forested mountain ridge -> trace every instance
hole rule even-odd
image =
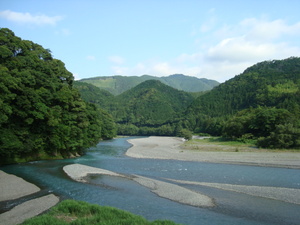
[[[300,58],[294,57],[283,60],[277,60],[261,62],[247,69],[241,74],[225,82],[207,93],[202,95],[195,100],[187,110],[185,119],[190,122],[185,124],[189,129],[195,132],[204,132],[236,139],[253,139],[257,140],[257,145],[262,147],[283,148],[300,148]]]
[[[117,101],[121,107],[121,111],[118,111],[119,115],[115,115],[117,121],[123,123],[131,123],[140,126],[148,125],[152,126],[155,125],[162,124],[166,121],[173,119],[179,116],[180,114],[194,99],[189,93],[182,91],[176,89],[164,84],[157,80],[148,80],[121,94],[116,97]],[[123,108],[124,116],[120,115]]]
[[[200,95],[195,99],[191,93],[182,92],[182,96],[173,94],[173,99],[165,93],[177,91],[155,80],[144,82],[109,101],[115,103],[103,104],[114,117],[118,125],[118,134],[137,135],[182,135],[183,131],[190,131],[196,133],[207,133],[213,135],[221,135],[229,138],[242,140],[251,139],[257,141],[257,145],[262,147],[283,148],[300,148],[300,59],[293,57],[283,60],[264,61],[248,68],[241,74]]]
[[[73,88],[73,83],[74,77],[65,67],[63,62],[53,58],[50,51],[35,43],[19,38],[10,30],[3,27],[0,31],[0,139],[0,164],[17,162],[21,160],[35,160],[47,157],[68,157],[74,155],[82,154],[86,148],[96,144],[101,139],[112,138],[115,134],[115,125],[111,116],[106,112],[97,108],[94,104],[88,103],[82,100],[77,89]]]
[[[119,95],[115,96],[90,84],[82,82],[75,82],[75,86],[79,89],[83,98],[87,101],[97,104],[112,114],[118,126],[118,134],[135,135],[176,135],[181,131],[176,122],[180,120],[181,114],[191,102],[195,99],[192,94],[182,91],[176,89],[164,84],[157,80],[147,80]]]
[[[115,101],[115,96],[109,92],[105,90],[99,88],[91,84],[83,82],[75,81],[74,80],[73,85],[74,87],[80,91],[81,96],[85,101],[96,104],[100,107],[107,110],[110,110],[112,105],[114,105]]]
[[[147,80],[158,80],[167,85],[177,89],[189,92],[197,92],[210,90],[220,84],[216,81],[203,78],[198,78],[184,75],[180,74],[175,74],[165,77],[157,77],[148,75],[138,76],[108,76],[89,78],[79,80],[79,81],[91,84],[102,89],[106,90],[115,95],[118,95],[126,91]]]
[[[277,60],[261,62],[247,69],[241,74],[221,84],[209,92],[196,99],[189,109],[190,111],[199,112],[213,116],[218,116],[231,115],[236,112],[250,107],[267,106],[269,107],[274,106],[281,108],[288,108],[291,110],[297,110],[300,103],[299,87],[300,81],[300,58],[292,57],[284,60]]]

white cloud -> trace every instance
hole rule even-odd
[[[43,14],[33,15],[29,13],[15,12],[9,10],[5,10],[0,12],[0,17],[10,21],[15,22],[22,24],[26,24],[43,25],[56,25],[57,22],[63,19],[63,17],[61,16],[55,16],[51,17]]]
[[[293,35],[300,35],[300,22],[296,23],[292,25],[288,25],[284,20],[279,19],[271,21],[261,20],[259,20],[255,18],[250,18],[242,21],[239,25],[244,29],[249,29],[249,32],[247,33],[247,37],[249,40],[253,40],[268,41],[279,38],[286,35],[290,36]]]
[[[125,59],[120,56],[114,55],[115,56],[111,56],[108,58],[110,62],[112,62],[116,64],[123,64],[125,61]]]
[[[270,21],[263,19],[250,18],[242,21],[234,26],[224,26],[215,32],[220,38],[217,44],[212,45],[204,50],[204,61],[202,62],[205,73],[209,74],[219,81],[223,81],[240,73],[248,67],[258,62],[267,60],[282,59],[294,56],[300,56],[300,46],[293,44],[293,39],[297,40],[300,35],[300,22],[293,24],[288,24],[282,20],[276,20]]]
[[[147,74],[157,76],[165,76],[177,73],[211,79],[223,82],[241,73],[247,68],[261,61],[287,58],[292,56],[296,56],[300,57],[300,46],[297,45],[300,34],[300,22],[289,24],[283,20],[271,20],[250,18],[233,25],[226,25],[217,28],[216,24],[205,30],[214,29],[210,34],[206,33],[205,36],[210,35],[210,40],[204,39],[206,44],[200,43],[197,51],[189,53],[183,53],[173,58],[159,61],[146,61],[140,62],[133,66],[119,66],[112,68],[117,74],[128,75],[138,75]]]
[[[223,61],[229,61],[233,63],[237,62],[246,61],[257,61],[272,58],[276,53],[279,50],[277,45],[266,43],[254,43],[250,41],[245,40],[245,37],[236,37],[234,38],[230,38],[223,40],[215,46],[208,49],[207,53],[208,59],[212,60]]]

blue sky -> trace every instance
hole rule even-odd
[[[122,75],[129,76],[147,74],[157,76],[166,76],[177,73],[204,78],[212,79],[223,82],[241,73],[248,67],[260,61],[287,58],[293,56],[300,57],[300,1],[296,0],[231,0],[207,1],[195,0],[48,0],[0,0],[0,27],[5,27],[10,29],[18,36],[24,39],[33,41],[52,51],[54,57],[63,61],[69,71],[73,73],[76,79],[100,76]]]

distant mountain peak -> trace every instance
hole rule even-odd
[[[102,89],[106,90],[115,95],[118,95],[126,91],[147,80],[157,80],[162,82],[162,83],[172,87],[176,89],[181,90],[188,92],[198,92],[210,90],[214,87],[219,85],[219,82],[213,80],[209,80],[204,78],[199,78],[185,75],[181,74],[174,74],[169,76],[163,77],[158,77],[145,74],[141,76],[123,76],[119,75],[98,77],[88,78],[80,80],[78,81],[92,84]]]

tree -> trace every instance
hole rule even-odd
[[[115,135],[114,122],[109,114],[82,100],[80,95],[77,89],[73,88],[73,83],[74,77],[65,67],[63,62],[52,57],[50,50],[45,49],[41,46],[30,41],[26,41],[15,36],[13,32],[8,29],[4,28],[0,30],[0,134],[0,163],[14,162],[17,158],[31,158],[38,159],[43,152],[49,155],[61,155],[67,157],[71,155],[82,154],[86,148],[97,143],[102,138],[111,138]]]

